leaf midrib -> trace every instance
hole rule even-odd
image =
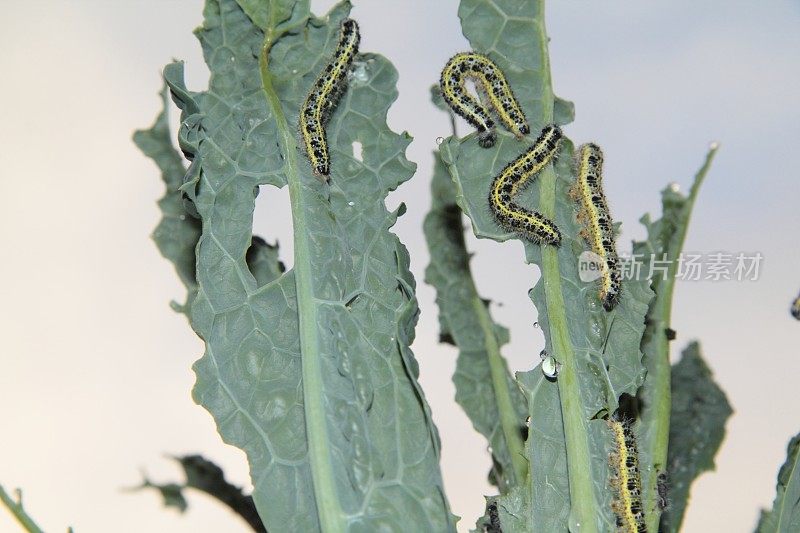
[[[273,87],[268,65],[269,52],[273,44],[284,32],[276,32],[276,21],[272,20],[270,29],[266,32],[259,62],[263,89],[266,99],[273,112],[285,157],[285,171],[288,185],[294,230],[294,268],[299,326],[304,409],[311,475],[320,528],[324,532],[338,533],[345,531],[345,521],[336,490],[324,404],[319,332],[317,328],[318,300],[314,295],[313,280],[309,258],[311,249],[307,228],[304,192],[302,187],[297,155],[297,144],[293,129],[289,127],[278,96]]]

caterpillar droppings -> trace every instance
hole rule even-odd
[[[487,513],[489,518],[488,523],[485,524],[484,529],[484,533],[503,533],[500,522],[499,514],[496,501],[491,501],[487,507]]]
[[[348,72],[358,51],[360,39],[358,24],[353,19],[345,19],[341,25],[340,38],[333,57],[311,87],[300,112],[300,129],[305,151],[309,159],[314,175],[327,178],[330,173],[330,158],[325,129],[325,125],[347,87]]]
[[[599,297],[605,310],[610,312],[619,300],[621,292],[621,282],[620,261],[617,254],[612,220],[605,195],[602,188],[602,175],[603,155],[601,150],[597,145],[589,143],[579,147],[577,151],[577,176],[576,181],[570,192],[571,197],[579,203],[578,219],[584,226],[580,233],[600,260],[600,282]]]
[[[563,133],[557,125],[550,125],[545,127],[533,145],[505,167],[494,179],[491,185],[489,199],[490,208],[499,224],[510,231],[516,232],[525,238],[537,244],[548,244],[559,246],[561,239],[560,231],[553,222],[539,213],[525,208],[511,200],[519,192],[556,156]]]
[[[800,294],[793,302],[791,307],[790,310],[791,314],[795,319],[800,320]]]
[[[667,473],[662,471],[658,473],[656,481],[657,503],[658,509],[663,512],[670,508],[670,502],[668,494],[669,492],[669,481]]]
[[[486,148],[493,146],[496,140],[495,124],[485,106],[467,91],[465,83],[468,78],[476,81],[480,92],[490,104],[502,123],[519,138],[530,133],[530,126],[503,73],[487,56],[473,52],[465,52],[454,55],[446,64],[441,74],[440,85],[444,99],[455,113],[461,116],[477,129],[479,144]]]
[[[612,470],[611,484],[616,496],[611,506],[616,516],[616,524],[619,533],[646,533],[647,530],[641,496],[641,483],[636,442],[631,421],[625,420],[608,419],[607,423],[612,433],[614,445],[609,458],[609,463]]]

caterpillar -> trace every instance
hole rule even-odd
[[[327,179],[330,173],[330,156],[324,127],[340,98],[347,88],[347,77],[354,58],[358,53],[360,38],[358,25],[353,19],[345,19],[341,25],[340,37],[332,59],[313,84],[300,111],[300,130],[305,151],[308,157],[314,174]]]
[[[440,76],[440,87],[445,100],[454,112],[461,116],[478,130],[478,139],[480,146],[487,148],[493,146],[496,140],[495,124],[485,106],[467,91],[465,82],[468,78],[477,81],[479,91],[491,105],[502,123],[519,138],[530,133],[530,126],[503,73],[487,56],[472,52],[457,53],[446,64]]]
[[[552,221],[535,211],[531,211],[512,201],[513,196],[520,192],[555,156],[558,150],[562,135],[560,128],[554,124],[544,128],[532,146],[504,168],[492,181],[489,197],[490,208],[499,224],[510,231],[516,232],[525,238],[537,244],[548,244],[559,246],[561,239],[560,231]]]
[[[638,453],[633,429],[629,420],[619,420],[613,418],[606,421],[612,433],[614,445],[613,450],[609,457],[609,463],[612,470],[611,484],[616,497],[611,505],[616,517],[616,523],[619,533],[646,533],[647,531],[641,496],[641,481],[638,462]]]
[[[800,294],[793,302],[790,310],[791,314],[795,319],[800,320]]]
[[[620,261],[616,251],[613,223],[602,187],[602,176],[603,154],[597,145],[589,143],[579,147],[576,156],[577,176],[576,181],[570,192],[571,197],[579,203],[578,219],[584,226],[580,233],[590,246],[592,250],[600,259],[600,282],[599,297],[605,310],[610,312],[619,300],[621,292],[621,282]]]

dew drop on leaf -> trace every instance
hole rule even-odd
[[[539,354],[542,359],[541,366],[542,372],[544,376],[550,379],[554,379],[557,378],[561,365],[551,356],[544,350]]]
[[[367,71],[367,67],[366,63],[362,62],[357,62],[352,72],[353,79],[359,82],[366,82],[370,79]]]

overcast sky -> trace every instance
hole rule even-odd
[[[4,407],[0,443],[0,482],[7,488],[24,487],[27,506],[46,531],[60,531],[70,523],[80,532],[200,532],[248,530],[222,507],[201,496],[192,496],[186,516],[163,510],[154,494],[124,494],[119,489],[138,483],[140,467],[162,482],[180,477],[164,453],[203,452],[223,465],[231,481],[249,484],[244,454],[220,442],[211,417],[189,399],[194,378],[190,367],[203,348],[182,317],[169,310],[168,300],[184,298],[176,276],[148,238],[159,217],[155,201],[163,193],[156,169],[129,141],[133,130],[150,124],[159,107],[160,68],[174,57],[186,60],[189,87],[203,88],[207,73],[191,30],[201,22],[200,0],[32,1],[1,0],[0,63],[0,238],[4,251],[0,265],[1,403]],[[685,249],[691,252],[762,253],[758,282],[679,282],[674,309],[674,355],[692,339],[701,339],[705,356],[736,411],[713,473],[695,483],[684,531],[751,531],[761,507],[772,502],[776,474],[790,437],[800,429],[796,379],[800,372],[800,324],[788,316],[788,305],[800,288],[800,256],[796,233],[800,222],[797,148],[800,144],[800,6],[799,2],[563,0],[549,3],[547,18],[556,93],[576,104],[576,121],[565,130],[577,142],[595,141],[605,149],[605,187],[616,219],[623,222],[622,251],[645,234],[636,220],[646,211],[658,214],[660,189],[673,181],[686,190],[711,141],[722,146],[698,201]],[[428,90],[448,56],[467,48],[458,24],[456,0],[362,0],[353,10],[362,27],[362,50],[386,54],[400,71],[399,98],[389,115],[391,127],[416,137],[407,154],[420,165],[416,176],[388,199],[391,207],[403,201],[409,208],[395,229],[411,253],[422,313],[414,349],[420,362],[422,381],[443,441],[442,465],[448,497],[465,531],[481,511],[489,463],[484,443],[453,400],[454,349],[439,344],[433,291],[421,281],[428,257],[420,226],[427,209],[431,156],[437,137],[448,134],[447,118],[428,103]],[[495,318],[511,328],[512,342],[504,351],[515,371],[529,369],[544,344],[527,291],[537,279],[536,269],[523,264],[520,244],[471,240],[477,283],[482,295],[493,298]],[[282,244],[283,259],[291,265],[291,229],[284,191],[258,197],[255,231]],[[0,510],[0,531],[15,531],[10,515]],[[324,12],[333,2],[312,2],[317,13]]]

